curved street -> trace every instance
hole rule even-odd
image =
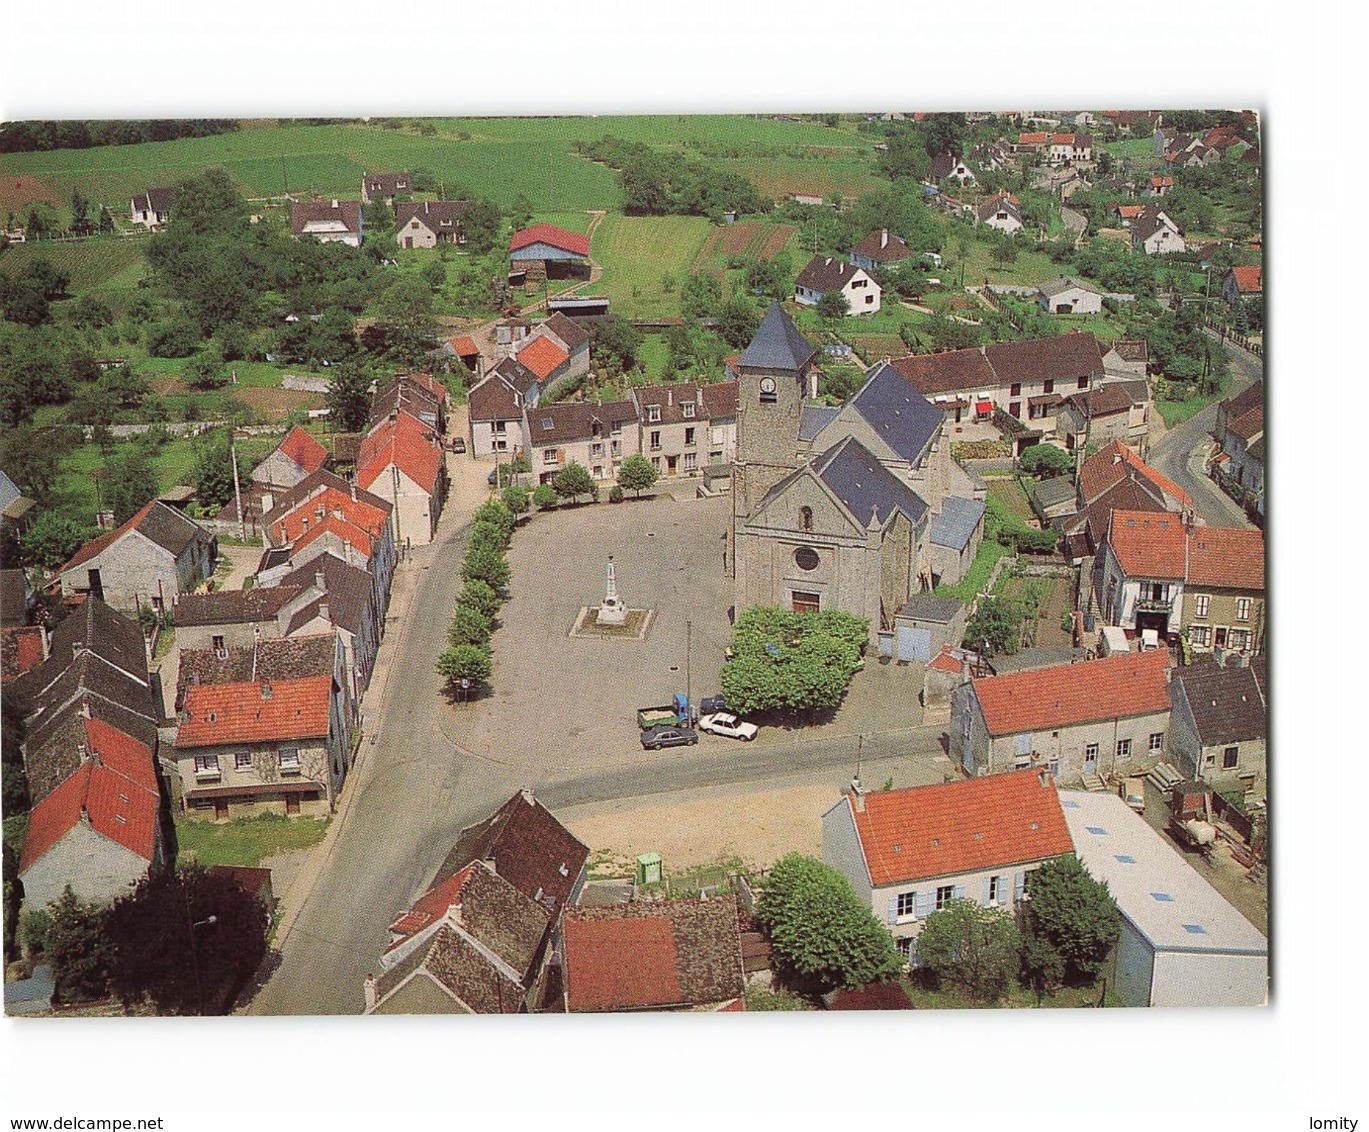
[[[1199,514],[1212,525],[1253,527],[1242,509],[1213,482],[1205,471],[1205,461],[1211,447],[1210,435],[1215,427],[1217,411],[1215,402],[1166,433],[1151,446],[1147,459],[1149,463],[1189,493]],[[1232,380],[1228,396],[1234,397],[1264,375],[1261,359],[1228,342],[1224,344],[1231,364]],[[1218,337],[1208,330],[1209,337]]]

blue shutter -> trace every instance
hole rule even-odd
[[[1025,872],[1017,872],[1014,878],[1014,901],[1021,901],[1025,891]]]
[[[896,894],[889,897],[888,906],[888,923],[892,925],[896,924],[898,919],[898,897]]]
[[[962,884],[954,887],[952,895],[954,899],[960,900],[965,898],[966,889]]]
[[[986,877],[983,881],[983,887],[982,906],[988,906],[990,901],[991,895],[990,889],[991,883],[991,878]]]
[[[1028,732],[1015,735],[1015,744],[1016,754],[1020,756],[1029,755],[1032,750],[1032,733]]]
[[[935,891],[923,893],[915,893],[915,905],[916,917],[920,919],[930,915],[934,909]]]
[[[1005,874],[999,878],[999,889],[998,898],[1000,905],[1007,905],[1010,888],[1011,877]]]

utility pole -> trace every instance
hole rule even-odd
[[[692,621],[687,619],[686,624],[686,662],[685,666],[686,676],[686,696],[687,702],[692,703],[691,658],[692,630]]]
[[[239,471],[236,458],[236,448],[235,439],[230,436],[230,457],[232,465],[236,505],[236,511],[241,541],[246,542],[245,525],[241,493]]]

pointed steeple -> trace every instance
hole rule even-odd
[[[742,367],[783,370],[801,372],[819,352],[803,336],[777,301],[771,304],[751,342],[741,356],[739,363]]]

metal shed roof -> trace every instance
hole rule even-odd
[[[985,512],[985,503],[953,496],[943,498],[942,512],[931,520],[930,540],[933,544],[957,550],[964,549]]]
[[[1114,794],[1079,791],[1060,791],[1060,799],[1077,855],[1094,878],[1106,883],[1123,916],[1145,937],[1155,950],[1256,955],[1267,955],[1268,941],[1145,821]]]

